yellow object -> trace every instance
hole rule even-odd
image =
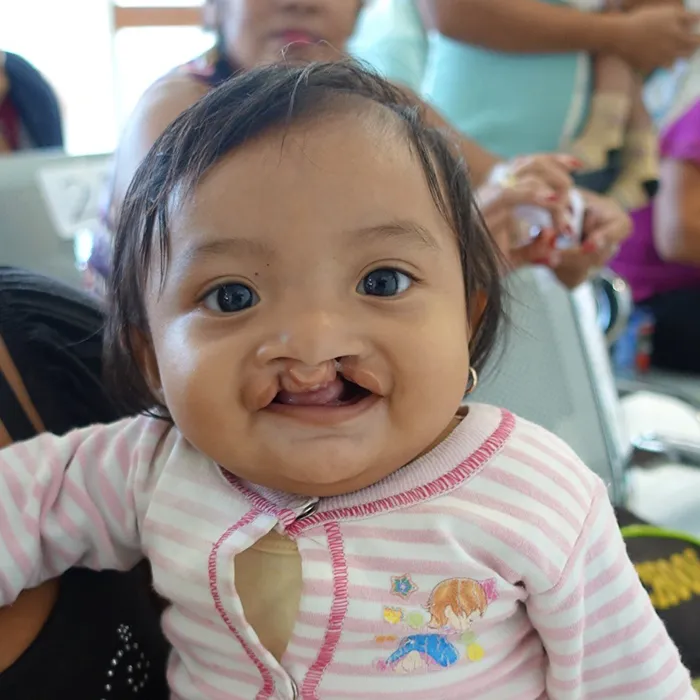
[[[467,653],[469,660],[474,662],[482,660],[484,657],[484,649],[478,644],[474,643],[469,645],[467,649]]]
[[[391,624],[397,624],[401,622],[403,618],[403,613],[401,609],[397,608],[386,607],[384,610],[384,617],[385,621]]]

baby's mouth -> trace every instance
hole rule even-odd
[[[335,378],[328,382],[321,385],[311,387],[303,391],[290,391],[280,390],[271,403],[289,406],[308,407],[327,407],[332,408],[337,407],[352,406],[371,396],[372,392],[348,379],[341,374],[337,374]]]

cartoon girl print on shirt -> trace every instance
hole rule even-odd
[[[401,639],[397,649],[384,661],[379,664],[381,670],[404,674],[449,667],[460,660],[459,641],[466,645],[466,658],[475,662],[483,657],[483,650],[475,642],[475,637],[471,631],[474,621],[482,617],[492,602],[497,599],[496,581],[492,579],[480,582],[470,579],[447,579],[434,588],[425,607],[431,617],[426,627],[431,631],[412,634]]]

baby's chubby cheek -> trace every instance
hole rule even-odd
[[[213,343],[189,333],[187,322],[177,322],[168,326],[164,333],[154,335],[154,345],[160,378],[167,405],[177,422],[177,414],[182,412],[195,413],[203,410],[210,411],[223,401],[230,402],[231,382],[234,358],[227,358],[221,343]]]

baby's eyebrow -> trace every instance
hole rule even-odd
[[[408,220],[398,220],[346,232],[351,244],[356,243],[358,238],[373,239],[391,239],[396,238],[425,247],[433,249],[440,249],[439,243],[429,230],[416,222]]]
[[[201,262],[211,258],[228,257],[255,257],[269,259],[275,257],[275,250],[262,241],[247,238],[231,237],[224,237],[219,239],[200,241],[194,241],[187,245],[181,256],[182,263],[188,265]]]

